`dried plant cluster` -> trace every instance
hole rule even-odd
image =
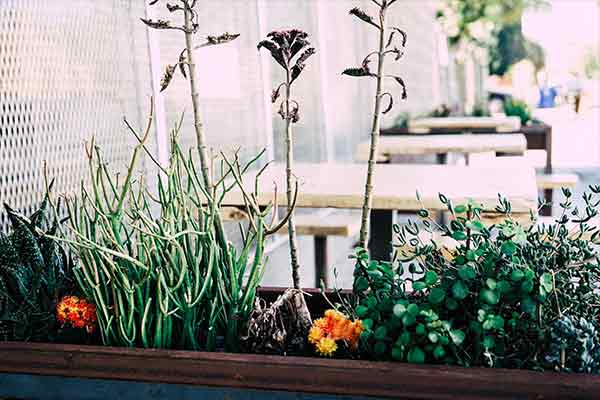
[[[376,78],[375,102],[370,139],[370,145],[363,207],[362,212],[359,246],[366,250],[369,242],[369,221],[372,205],[373,176],[375,172],[375,167],[380,127],[381,114],[389,112],[393,106],[393,97],[391,93],[384,91],[384,78],[390,78],[402,87],[401,97],[405,100],[407,96],[405,83],[401,77],[390,75],[385,75],[385,59],[390,55],[394,57],[394,61],[398,61],[403,56],[403,52],[407,39],[406,33],[398,27],[387,27],[386,17],[389,9],[397,0],[371,0],[378,7],[378,19],[374,18],[364,11],[358,8],[351,9],[349,13],[374,28],[378,31],[378,49],[368,54],[363,60],[359,67],[347,68],[342,73],[347,76]],[[370,65],[374,58],[377,63],[377,69],[372,72]],[[384,109],[382,105],[385,97],[389,101]]]

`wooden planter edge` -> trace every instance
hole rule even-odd
[[[0,343],[0,372],[9,373],[135,381],[203,386],[361,396],[388,397],[410,399],[463,399],[598,399],[600,392],[600,377],[586,374],[567,374],[518,370],[472,368],[300,357],[162,350],[15,342]]]

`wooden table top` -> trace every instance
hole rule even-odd
[[[470,135],[444,134],[440,135],[414,135],[392,136],[380,136],[377,153],[384,156],[397,155],[417,155],[459,153],[467,154],[488,152],[492,151],[517,154],[522,154],[526,151],[527,143],[525,136],[521,134],[484,134]],[[367,160],[370,142],[359,143],[357,150],[357,160]]]
[[[497,197],[499,193],[511,200],[514,213],[526,213],[537,208],[537,195],[535,173],[533,167],[474,167],[439,165],[422,165],[376,164],[375,168],[373,196],[373,209],[385,210],[416,211],[424,206],[431,210],[444,210],[437,193],[443,193],[456,204],[472,199],[484,205],[484,210],[493,211],[498,203]],[[295,168],[295,174],[299,183],[298,207],[362,209],[366,169],[366,164],[320,163],[298,163]],[[285,170],[283,164],[271,164],[260,177],[259,204],[265,205],[273,200],[273,182],[278,187],[278,205],[286,205],[285,186]],[[244,206],[241,190],[235,189],[225,196],[223,205],[232,206]],[[252,193],[254,186],[254,177],[252,173],[248,173],[243,180],[247,191]],[[417,190],[421,196],[422,204],[417,200],[416,194]]]
[[[495,129],[499,132],[510,132],[519,131],[521,124],[519,117],[513,117],[501,116],[499,117],[442,117],[420,118],[408,121],[408,126],[410,131],[421,131],[426,132],[435,129],[455,129],[459,131],[462,129]]]

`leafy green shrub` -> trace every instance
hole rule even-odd
[[[70,274],[73,264],[71,258],[56,241],[45,236],[45,234],[55,234],[59,227],[58,219],[51,220],[47,218],[48,196],[37,210],[29,219],[5,205],[13,231],[8,235],[0,234],[0,340],[37,341],[51,341],[55,339],[59,328],[55,315],[55,307],[60,298],[71,285]]]
[[[597,321],[600,295],[597,289],[600,282],[600,265],[595,247],[598,242],[599,230],[588,222],[597,215],[600,187],[592,187],[592,194],[583,194],[584,207],[582,211],[573,205],[571,192],[564,190],[565,200],[561,205],[563,212],[554,224],[525,226],[512,219],[510,202],[502,198],[496,211],[505,215],[505,221],[495,225],[487,225],[481,220],[482,206],[472,202],[456,205],[441,194],[440,198],[454,217],[447,226],[438,226],[426,210],[421,210],[422,225],[413,222],[397,228],[397,252],[394,264],[369,261],[367,254],[361,251],[357,254],[353,289],[358,301],[355,312],[363,321],[365,331],[362,336],[361,347],[366,356],[376,359],[481,366],[529,368],[551,368],[556,362],[556,348],[547,344],[559,337],[555,322],[570,316],[575,321]],[[431,232],[438,228],[451,244],[441,244],[423,238],[423,231]],[[593,370],[589,361],[574,361],[573,370]],[[579,354],[571,339],[566,339],[572,354]],[[591,329],[577,327],[582,333]],[[578,332],[576,341],[584,340]],[[596,334],[588,333],[595,340]]]
[[[520,118],[522,125],[525,125],[531,121],[532,121],[532,114],[530,109],[528,105],[523,101],[515,99],[507,99],[504,104],[504,111],[507,116],[516,116]]]

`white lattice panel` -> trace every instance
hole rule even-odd
[[[121,169],[128,159],[133,137],[125,130],[122,119],[125,115],[135,127],[144,124],[147,100],[150,94],[147,39],[145,29],[138,19],[144,15],[144,3],[140,0],[98,0],[94,1],[74,0],[0,0],[0,201],[27,213],[43,196],[42,162],[47,159],[50,176],[57,177],[57,192],[69,192],[76,190],[82,176],[87,172],[83,144],[94,134],[108,162]],[[6,224],[5,213],[0,212],[0,227]]]

